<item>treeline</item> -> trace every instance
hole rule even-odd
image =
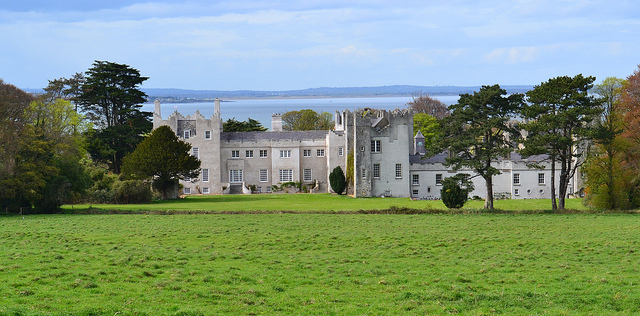
[[[201,163],[190,152],[191,146],[179,140],[169,128],[159,128],[152,132],[151,113],[142,111],[141,106],[149,97],[138,88],[147,79],[131,66],[104,61],[96,61],[86,72],[50,81],[42,94],[32,95],[0,79],[0,209],[10,212],[30,211],[55,212],[61,204],[78,202],[105,203],[134,203],[175,196],[179,180],[198,178]],[[640,69],[625,79],[608,78],[594,86],[595,77],[563,76],[549,79],[525,93],[511,93],[497,85],[484,86],[473,92],[460,94],[459,102],[448,107],[425,94],[416,95],[408,105],[415,110],[414,129],[424,135],[427,155],[447,151],[452,153],[445,163],[454,169],[469,168],[485,180],[488,194],[485,207],[493,209],[492,177],[500,172],[490,163],[517,150],[522,156],[545,155],[552,167],[552,209],[563,209],[569,181],[581,171],[585,176],[586,204],[605,209],[626,209],[640,207]],[[331,114],[302,110],[283,113],[283,130],[325,130],[333,127]],[[233,118],[224,123],[224,131],[265,131],[256,120],[238,121]],[[348,163],[346,179],[353,176]],[[555,179],[555,170],[559,170],[559,178]],[[558,192],[555,196],[556,180]]]
[[[95,203],[127,203],[151,200],[151,191],[145,181],[124,177],[120,174],[124,157],[133,152],[152,127],[150,113],[139,110],[147,96],[138,89],[140,84],[147,79],[131,66],[103,61],[96,61],[88,71],[66,78],[51,80],[41,95],[29,94],[0,79],[0,207],[7,212],[33,211],[40,212],[55,212],[62,204],[83,201]]]
[[[450,155],[445,161],[445,165],[457,170],[464,167],[472,170],[486,181],[487,193],[485,208],[493,209],[492,177],[501,172],[490,163],[500,158],[507,158],[511,152],[518,151],[524,158],[540,154],[551,167],[552,209],[564,209],[570,181],[583,181],[584,201],[587,205],[603,209],[628,209],[640,207],[640,96],[640,67],[626,79],[610,77],[595,85],[595,77],[585,77],[581,75],[556,77],[535,86],[529,92],[510,94],[498,85],[485,86],[472,94],[461,94],[458,102],[448,107],[427,95],[417,95],[409,105],[418,113],[414,115],[414,130],[424,135],[427,155],[448,151]],[[541,164],[530,164],[530,168],[541,168]],[[556,169],[560,174],[556,180]]]

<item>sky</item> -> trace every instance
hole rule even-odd
[[[76,0],[22,0],[0,2],[0,78],[21,88],[41,89],[51,80],[87,71],[96,59],[130,65],[148,78],[143,88],[173,88],[207,90],[288,90],[325,87],[351,87],[399,85],[446,86],[513,85],[535,85],[557,76],[582,74],[596,77],[598,82],[609,76],[625,78],[637,70],[640,63],[640,0],[544,0],[522,1],[430,0],[413,1],[391,0],[244,0],[218,1],[198,0],[98,1]]]

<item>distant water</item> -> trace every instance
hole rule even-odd
[[[257,120],[265,127],[270,128],[272,114],[296,110],[311,109],[319,113],[324,112],[334,113],[339,110],[353,110],[366,107],[378,109],[393,110],[397,108],[406,108],[412,97],[376,97],[372,98],[341,98],[277,99],[221,100],[221,118],[225,121],[230,118],[234,118],[241,122],[251,118]],[[161,115],[165,119],[176,110],[183,115],[193,115],[198,109],[204,117],[209,118],[214,112],[214,102],[200,102],[196,103],[161,103]],[[459,98],[455,96],[431,96],[448,105],[455,103]],[[152,112],[154,108],[153,103],[143,105],[143,110]]]

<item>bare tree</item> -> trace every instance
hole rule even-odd
[[[422,92],[413,96],[413,100],[406,104],[416,113],[423,113],[428,114],[434,117],[439,120],[450,115],[450,111],[448,110],[446,105],[441,101],[431,97],[427,94],[423,94]]]

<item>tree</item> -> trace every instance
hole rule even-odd
[[[585,77],[581,74],[573,77],[565,76],[553,78],[536,86],[526,94],[528,103],[522,108],[521,116],[529,122],[521,124],[521,128],[526,132],[523,142],[524,147],[520,153],[525,157],[538,154],[547,154],[551,163],[551,185],[552,209],[565,209],[565,200],[570,179],[574,176],[579,167],[584,163],[585,154],[595,129],[594,122],[602,112],[600,100],[589,94],[596,77]],[[556,162],[560,164],[560,174],[558,196],[558,204],[556,204],[555,178]]]
[[[84,134],[90,127],[80,114],[76,112],[70,102],[62,99],[57,99],[49,103],[45,98],[40,98],[29,105],[25,112],[29,124],[35,129],[37,134],[42,136],[40,141],[47,141],[51,145],[48,150],[52,156],[47,167],[54,167],[56,171],[47,179],[46,184],[42,189],[41,197],[33,203],[39,211],[51,212],[56,210],[63,204],[82,194],[90,185],[90,179],[82,163],[86,155]]]
[[[169,126],[161,126],[156,129],[137,146],[134,152],[126,156],[123,162],[122,173],[123,178],[128,179],[151,180],[154,188],[161,192],[163,200],[167,198],[169,190],[177,185],[178,181],[187,178],[197,178],[200,173],[200,161],[195,157],[190,154],[191,145],[178,139],[178,138]]]
[[[417,113],[413,115],[413,120],[414,134],[416,134],[419,130],[425,138],[425,148],[428,152],[432,152],[435,147],[436,140],[440,138],[441,134],[441,126],[438,120],[434,117],[428,114],[424,113]]]
[[[243,132],[262,131],[266,131],[268,128],[263,127],[261,123],[258,121],[250,118],[246,121],[241,121],[243,122],[237,121],[235,118],[236,117],[228,119],[226,122],[223,122],[223,132]]]
[[[442,120],[443,136],[439,145],[441,150],[448,150],[451,154],[445,161],[445,165],[452,166],[455,171],[463,167],[469,167],[485,180],[487,193],[484,209],[493,209],[493,184],[492,179],[494,175],[500,174],[499,170],[490,163],[501,157],[507,157],[512,150],[513,144],[508,138],[509,134],[516,135],[517,131],[510,122],[518,108],[522,103],[522,95],[516,94],[505,97],[506,91],[497,84],[492,86],[484,86],[477,92],[473,94],[461,94],[457,103],[450,106],[451,115]]]
[[[82,92],[77,98],[82,109],[90,120],[95,124],[96,129],[88,133],[89,141],[89,152],[95,160],[108,163],[112,171],[119,173],[123,157],[128,153],[133,151],[138,143],[142,140],[142,136],[151,130],[152,124],[149,119],[152,113],[140,111],[142,105],[146,100],[146,94],[137,87],[149,78],[140,76],[139,71],[127,65],[103,61],[95,61],[92,68],[87,71],[85,81],[82,87]]]
[[[76,113],[78,109],[77,97],[82,94],[82,87],[85,81],[84,73],[76,73],[70,78],[62,78],[51,80],[50,79],[48,85],[44,89],[45,93],[44,96],[46,102],[53,102],[58,99],[74,102]]]
[[[343,171],[341,167],[337,165],[332,171],[329,176],[329,179],[330,185],[332,189],[336,194],[341,195],[344,191],[346,187],[346,179]]]
[[[406,104],[416,113],[422,113],[430,115],[435,118],[439,120],[445,117],[451,115],[445,104],[439,100],[431,97],[429,95],[420,93],[421,94],[414,95],[412,101]]]
[[[624,163],[623,154],[627,146],[625,141],[619,136],[623,130],[622,112],[620,108],[620,100],[625,80],[613,77],[609,77],[593,87],[592,92],[600,96],[602,103],[602,114],[596,123],[594,136],[595,146],[590,150],[588,158],[585,162],[583,172],[586,176],[586,185],[588,189],[587,201],[594,206],[607,209],[623,209],[629,207],[629,184],[631,183],[629,175],[633,172],[627,168],[628,164]]]
[[[624,154],[624,162],[629,173],[632,193],[630,194],[632,197],[631,207],[640,207],[640,113],[640,64],[631,76],[628,77],[623,87],[622,91],[620,108],[622,112],[622,118],[624,127],[624,131],[619,136],[621,140],[625,142],[626,146]]]
[[[623,117],[624,130],[621,136],[624,139],[629,143],[629,147],[625,154],[628,161],[636,171],[640,165],[640,64],[637,70],[631,75],[627,79],[622,91],[620,104]]]
[[[296,131],[319,130],[330,130],[333,125],[332,115],[330,113],[326,112],[319,114],[313,110],[309,109],[304,109],[297,111],[291,111],[285,112],[282,116],[283,126],[283,130],[288,131]]]
[[[10,84],[6,83],[0,78],[0,179],[12,173],[15,162],[15,156],[19,149],[16,145],[18,140],[21,138],[22,132],[26,124],[25,114],[25,110],[35,98],[30,94]]]

